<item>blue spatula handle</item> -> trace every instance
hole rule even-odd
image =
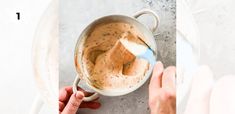
[[[148,61],[151,65],[152,66],[154,66],[156,62],[156,59],[154,55],[152,50],[148,48],[145,52],[145,53],[142,54],[137,56],[137,58],[142,58]]]

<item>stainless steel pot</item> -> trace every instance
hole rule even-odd
[[[143,10],[136,12],[133,16],[117,15],[110,15],[99,18],[94,21],[85,28],[79,37],[75,48],[75,53],[74,57],[76,69],[78,74],[77,75],[75,80],[73,84],[73,91],[76,92],[77,90],[77,86],[80,80],[80,79],[85,80],[87,86],[96,92],[96,93],[89,97],[85,97],[83,101],[89,101],[93,100],[97,98],[99,94],[107,96],[118,96],[122,95],[127,94],[134,91],[143,85],[151,75],[152,72],[151,67],[153,67],[154,66],[150,66],[150,68],[147,72],[145,77],[139,83],[135,85],[131,88],[121,89],[107,90],[103,90],[93,87],[91,83],[88,79],[88,75],[84,69],[82,67],[82,54],[84,41],[85,41],[90,31],[98,24],[110,22],[115,22],[115,21],[128,23],[136,27],[142,33],[144,37],[143,41],[145,41],[155,53],[155,59],[156,57],[157,48],[153,33],[156,31],[159,23],[159,19],[156,13],[151,10],[147,9],[143,9]],[[154,20],[153,28],[149,28],[144,25],[137,20],[138,17],[143,15],[144,14],[149,14],[153,16]]]

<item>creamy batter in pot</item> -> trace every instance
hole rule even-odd
[[[94,28],[88,35],[84,43],[83,53],[82,56],[83,68],[88,71],[89,79],[96,88],[103,89],[116,89],[132,87],[141,81],[145,75],[149,68],[149,64],[146,60],[137,58],[125,48],[122,44],[121,40],[128,40],[140,44],[144,43],[138,38],[143,36],[138,30],[135,26],[129,24],[124,22],[108,22],[110,23],[105,23],[97,25]]]

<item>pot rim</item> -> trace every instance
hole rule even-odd
[[[99,22],[105,19],[113,17],[125,18],[131,21],[133,21],[143,27],[141,28],[146,30],[144,31],[148,31],[148,33],[144,33],[148,34],[152,36],[152,40],[151,38],[148,39],[153,41],[155,42],[149,42],[153,45],[150,45],[155,53],[154,54],[154,55],[157,60],[157,45],[155,40],[154,40],[154,36],[152,31],[142,23],[137,20],[137,18],[125,15],[117,14],[113,14],[111,15],[107,15],[96,19],[86,26],[85,28],[80,34],[77,40],[74,53],[75,67],[80,79],[85,80],[87,86],[96,92],[97,92],[102,95],[107,96],[118,96],[125,95],[134,91],[141,87],[151,76],[153,68],[153,66],[150,66],[148,71],[145,74],[144,78],[138,83],[134,85],[130,88],[128,88],[122,89],[124,88],[118,89],[109,90],[103,89],[99,89],[93,86],[92,85],[87,77],[88,75],[82,71],[84,69],[81,69],[82,64],[79,64],[79,48],[82,41],[83,40],[84,40],[88,37],[84,37],[84,34],[87,35],[87,32],[93,28],[97,25],[97,22],[99,25]],[[144,34],[143,32],[144,37],[145,36]]]

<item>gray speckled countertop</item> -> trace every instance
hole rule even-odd
[[[74,52],[74,48],[78,37],[83,29],[90,23],[95,19],[101,17],[105,15],[114,14],[118,14],[131,15],[136,12],[144,8],[148,8],[153,10],[159,15],[160,19],[160,24],[157,33],[161,34],[155,37],[158,49],[158,60],[160,60],[164,63],[165,67],[171,65],[175,65],[176,57],[176,48],[175,50],[176,40],[175,22],[176,17],[175,14],[176,6],[175,0],[101,0],[103,1],[95,0],[60,0],[59,16],[60,20],[59,28],[60,32],[60,66],[59,70],[60,75],[59,82],[59,87],[67,86],[68,85],[72,85],[74,79],[76,75],[73,58]],[[127,95],[116,97],[111,97],[101,96],[99,101],[102,103],[102,107],[98,110],[81,109],[79,112],[81,114],[130,114],[145,114],[149,113],[148,102],[148,81],[142,87],[135,91]],[[151,25],[152,20],[147,17],[142,17],[138,20],[148,25]]]

